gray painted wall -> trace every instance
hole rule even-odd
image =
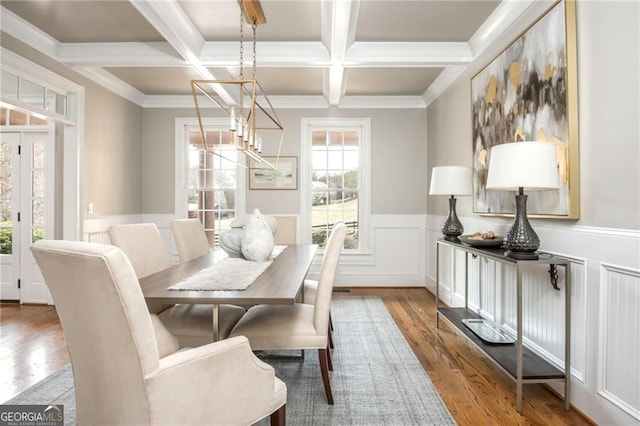
[[[426,116],[423,110],[415,109],[373,110],[326,110],[289,109],[277,111],[285,131],[281,155],[300,156],[300,119],[319,117],[371,117],[372,214],[424,214],[426,210],[426,170],[425,166],[426,150]],[[174,126],[176,117],[195,117],[195,111],[188,109],[148,109],[143,110],[142,151],[142,211],[147,214],[172,214],[174,210]],[[247,212],[258,206],[264,213],[299,214],[299,191],[281,190],[276,191],[250,190],[247,194]]]
[[[83,153],[84,183],[84,201],[93,203],[95,216],[137,214],[142,213],[141,190],[141,130],[142,108],[100,87],[94,87],[85,92],[86,113],[84,149]]]
[[[83,199],[85,203],[90,201],[94,203],[94,216],[141,214],[141,130],[142,108],[104,88],[15,39],[3,33],[1,39],[2,46],[84,87],[85,91],[85,129],[83,151]],[[86,205],[82,208],[86,213]]]
[[[623,229],[640,229],[640,83],[638,79],[640,72],[639,28],[640,2],[577,2],[578,81],[581,211],[579,225]],[[451,164],[471,166],[472,153],[470,111],[470,78],[507,44],[501,41],[473,64],[467,72],[428,108],[428,171],[434,166]],[[428,214],[445,215],[448,210],[446,201],[429,197]],[[502,40],[510,40],[536,18],[527,16],[514,25]],[[471,197],[462,197],[458,202],[458,215],[472,216]]]

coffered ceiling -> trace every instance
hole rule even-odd
[[[261,0],[267,23],[257,27],[256,77],[276,107],[352,108],[357,107],[425,107],[442,92],[457,75],[518,16],[534,1],[461,0]],[[81,73],[113,91],[143,106],[191,106],[190,79],[237,78],[239,69],[240,12],[237,0],[115,0],[107,1],[23,0],[17,1],[1,0],[2,31]],[[253,58],[251,26],[244,25],[244,75],[250,75]]]

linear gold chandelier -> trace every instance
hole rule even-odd
[[[258,0],[238,0],[240,7],[240,59],[239,78],[234,80],[191,80],[191,90],[194,102],[204,149],[212,152],[216,155],[231,161],[225,157],[208,142],[203,122],[203,107],[200,100],[209,100],[229,117],[229,130],[233,135],[233,145],[256,163],[257,168],[277,169],[283,140],[284,130],[276,113],[270,101],[256,78],[256,26],[267,22]],[[253,37],[253,51],[252,74],[251,78],[245,80],[244,73],[244,27],[245,21],[251,24]],[[270,150],[271,157],[275,157],[275,161],[267,161],[262,155],[263,146],[273,146],[276,150]]]

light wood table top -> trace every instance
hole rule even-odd
[[[289,245],[256,280],[246,290],[168,290],[171,286],[220,260],[220,253],[213,252],[201,257],[174,266],[139,280],[145,299],[156,302],[178,304],[188,303],[193,304],[235,304],[242,305],[265,304],[294,304],[317,250],[318,246],[314,244],[301,244],[297,245]]]

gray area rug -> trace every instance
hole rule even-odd
[[[263,359],[275,368],[277,374],[288,386],[287,423],[291,425],[452,425],[456,424],[427,375],[380,299],[376,297],[334,297],[332,304],[332,315],[335,327],[334,336],[335,348],[332,352],[334,371],[330,373],[335,405],[327,405],[318,363],[317,351],[306,351],[304,359],[299,358],[300,351],[294,351],[288,354],[299,357],[277,358],[268,353]],[[75,406],[72,373],[68,365],[6,403],[11,404],[64,404],[66,424],[75,424]],[[260,426],[269,424],[268,418],[258,423]]]

